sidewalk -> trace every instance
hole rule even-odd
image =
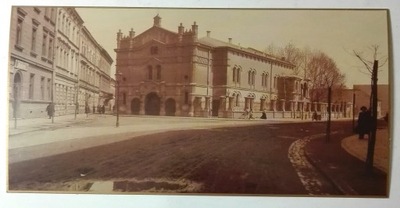
[[[367,153],[368,139],[359,140],[358,135],[342,136],[345,134],[332,136],[330,142],[326,143],[324,138],[315,139],[310,141],[305,148],[305,152],[309,161],[336,187],[345,195],[358,196],[366,196],[383,197],[388,196],[389,185],[388,180],[390,146],[390,140],[387,127],[384,129],[378,129],[376,139],[374,158],[374,169],[372,174],[367,174],[365,161]]]
[[[69,114],[71,115],[66,115],[54,117],[54,123],[48,117],[42,118],[19,119],[15,120],[9,120],[8,126],[9,133],[8,131],[9,136],[12,136],[24,133],[43,130],[50,129],[58,128],[67,126],[70,124],[93,121],[97,117],[96,114],[90,114],[87,118],[86,114],[77,114],[75,119],[75,114]],[[16,123],[16,128],[14,127]]]
[[[388,129],[377,129],[376,140],[374,152],[374,166],[383,172],[388,173],[389,165],[389,159],[390,141]],[[358,135],[353,135],[342,140],[341,145],[346,151],[355,157],[362,161],[366,160],[368,145],[368,139],[364,139],[362,140],[358,139]]]

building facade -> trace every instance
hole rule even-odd
[[[46,116],[46,106],[53,100],[54,61],[54,43],[56,39],[56,9],[45,7],[13,7],[12,12],[10,34],[10,46],[9,95],[10,117],[22,117],[26,118]]]
[[[365,107],[370,108],[371,92],[371,85],[353,85],[353,89],[355,94],[355,111],[358,112],[362,106],[367,106]],[[390,113],[390,94],[389,85],[385,85],[381,84],[377,86],[378,94],[378,110],[377,108],[378,113],[378,117],[382,117],[386,115],[386,113]]]
[[[161,27],[161,19],[158,15],[154,18],[152,27],[136,36],[133,29],[125,37],[120,30],[117,34],[116,62],[118,95],[119,111],[128,114],[152,115],[189,116],[199,116],[203,117],[214,116],[230,118],[240,117],[246,111],[252,111],[256,116],[265,110],[274,117],[303,117],[311,113],[311,104],[309,100],[309,80],[291,75],[294,65],[282,59],[274,57],[252,48],[246,48],[233,44],[231,39],[223,41],[212,38],[209,31],[205,37],[199,37],[196,21],[190,28],[185,30],[184,26],[180,24],[176,33]]]
[[[75,112],[77,99],[78,83],[79,69],[81,56],[80,55],[80,41],[81,31],[84,23],[77,12],[72,8],[57,8],[57,26],[56,24],[57,31],[56,52],[55,85],[55,111],[56,115],[72,114]]]
[[[111,85],[111,80],[110,72],[113,61],[110,56],[92,36],[84,26],[84,22],[74,8],[70,7],[55,8],[51,7],[14,7],[12,12],[10,40],[10,83],[9,88],[10,118],[30,118],[46,116],[46,107],[50,102],[55,102],[55,116],[78,113],[83,113],[85,105],[96,106],[107,105],[109,100],[113,99],[113,89]]]

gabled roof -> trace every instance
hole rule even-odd
[[[216,39],[207,36],[205,37],[201,38],[197,41],[201,44],[215,48],[222,47],[227,47],[239,50],[259,56],[261,56],[268,59],[280,62],[287,64],[293,65],[292,63],[288,62],[263,52],[250,47],[246,48],[227,42],[226,42]]]
[[[151,31],[156,30],[160,30],[167,33],[174,35],[176,35],[177,37],[178,33],[171,31],[161,27],[155,26],[152,27],[146,30],[140,34],[134,37],[134,39],[145,35],[148,33],[151,33]]]

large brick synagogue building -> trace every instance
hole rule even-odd
[[[138,35],[132,30],[125,36],[120,30],[117,34],[116,63],[117,78],[119,86],[119,111],[128,114],[152,115],[191,116],[214,116],[231,118],[238,117],[246,110],[252,110],[256,115],[264,110],[273,117],[303,117],[309,115],[313,107],[309,99],[310,81],[291,74],[294,65],[281,58],[277,58],[252,48],[246,48],[233,44],[231,39],[223,41],[212,38],[209,31],[205,37],[199,37],[196,21],[188,30],[181,23],[175,32],[162,28],[161,23],[161,18],[157,15],[151,28]]]

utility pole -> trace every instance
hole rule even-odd
[[[354,89],[354,85],[353,87],[353,95],[352,110],[352,130],[354,133],[355,129],[355,111],[356,107],[355,109],[356,95]]]
[[[327,108],[328,114],[327,124],[326,135],[326,142],[327,144],[330,140],[331,126],[331,86],[329,86],[328,89],[328,110]]]
[[[372,88],[371,92],[372,98],[372,112],[371,131],[369,136],[368,145],[368,149],[366,163],[366,168],[367,174],[371,174],[373,173],[373,169],[374,151],[376,138],[377,120],[377,86],[378,64],[378,60],[375,60],[374,62],[372,74]]]

